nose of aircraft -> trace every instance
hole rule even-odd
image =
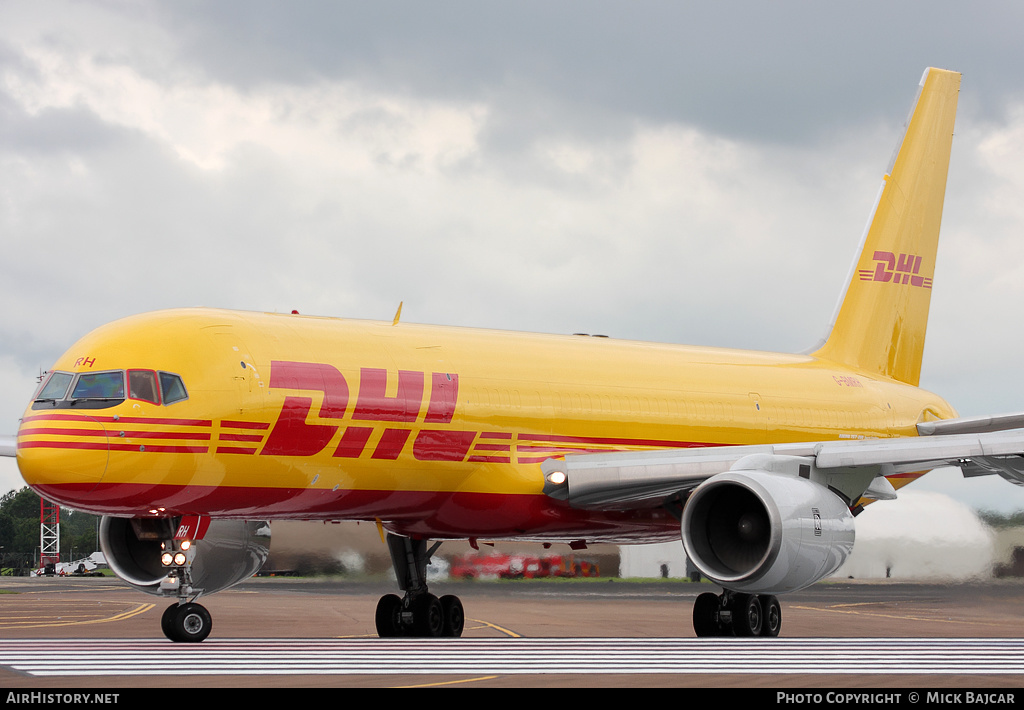
[[[101,481],[107,466],[109,454],[107,432],[99,421],[87,415],[54,413],[25,416],[17,434],[17,460],[20,472],[26,483],[48,498],[70,504],[74,502],[68,496],[88,493]]]

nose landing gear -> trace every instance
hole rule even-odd
[[[212,617],[207,609],[194,601],[202,593],[202,589],[195,589],[193,585],[192,564],[195,557],[195,549],[190,540],[182,541],[168,539],[161,542],[161,561],[169,574],[159,583],[159,595],[164,596],[178,596],[178,601],[167,608],[161,616],[161,628],[166,637],[174,642],[197,643],[207,638],[212,630]]]
[[[212,617],[206,608],[199,604],[191,602],[173,604],[166,609],[161,618],[161,627],[166,637],[175,642],[201,642],[207,637],[212,629]]]

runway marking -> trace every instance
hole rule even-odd
[[[177,644],[161,639],[127,640],[58,639],[36,640],[0,640],[0,665],[33,676],[329,675],[436,674],[479,675],[632,673],[657,674],[731,673],[794,674],[1024,674],[1024,639],[638,639],[634,638],[570,639],[495,639],[384,639],[362,640],[289,639],[210,639],[200,644]]]
[[[487,621],[474,619],[466,619],[480,625],[474,628],[478,629],[484,627],[496,630],[512,638],[521,638],[521,635],[510,630]]]
[[[75,621],[74,617],[86,616],[78,610],[74,613],[63,613],[54,620],[42,622],[39,621],[38,606],[33,607],[32,618],[33,623],[18,621],[18,617],[6,614],[0,618],[0,628],[14,629],[43,628],[106,623],[126,620],[149,611],[156,605],[152,603],[140,603],[131,608],[119,612],[111,616],[96,618],[94,613],[90,618]]]
[[[855,604],[840,604],[825,606],[792,605],[791,608],[807,611],[813,611],[835,613],[860,616],[868,616],[880,618],[888,618],[915,621],[925,621],[935,623],[980,625],[985,626],[998,626],[998,624],[968,619],[962,619],[942,618],[938,616],[923,616],[911,614],[884,613],[876,611],[869,611],[855,610],[842,607],[863,606],[877,606],[879,602],[864,602]]]
[[[408,689],[413,688],[422,688],[445,687],[470,683],[474,683],[487,680],[491,680],[498,677],[496,674],[477,677],[446,681],[399,686],[395,687]]]

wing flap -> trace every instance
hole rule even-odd
[[[1011,483],[1020,486],[1024,486],[1024,458],[1019,457],[976,457],[964,462],[961,466],[962,473],[966,477],[993,475],[998,475]]]
[[[0,456],[9,457],[16,457],[16,436],[0,436]]]

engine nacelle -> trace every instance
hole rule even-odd
[[[252,576],[260,569],[269,554],[270,542],[270,527],[267,521],[212,520],[203,538],[195,542],[191,570],[193,585],[196,590],[208,594],[225,589]],[[117,576],[138,590],[157,595],[161,594],[160,584],[168,575],[168,570],[161,565],[162,542],[173,538],[176,522],[171,519],[134,519],[111,517],[103,517],[100,526],[100,545],[108,564]]]
[[[730,590],[760,594],[778,594],[802,589],[834,572],[848,557],[854,542],[854,520],[846,504],[825,487],[805,478],[756,470],[738,470],[716,475],[701,484],[691,495],[684,508],[681,526],[684,548],[691,562],[710,580]]]

